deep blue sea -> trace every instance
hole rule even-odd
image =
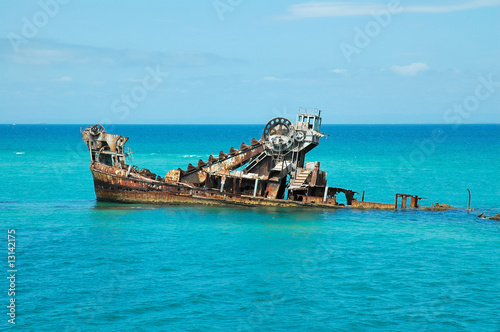
[[[2,261],[0,329],[13,327],[8,321],[9,287],[7,231],[15,229],[15,329],[32,331],[332,331],[500,331],[500,222],[476,217],[481,211],[489,214],[500,213],[500,125],[324,125],[322,131],[328,135],[308,156],[308,161],[320,161],[322,169],[328,172],[329,186],[342,187],[365,193],[365,200],[392,203],[395,193],[416,194],[425,198],[420,204],[431,205],[437,202],[452,205],[461,209],[442,212],[408,211],[355,211],[343,210],[127,205],[96,202],[89,167],[89,155],[76,125],[0,125],[0,201]],[[107,128],[109,132],[128,136],[134,164],[163,176],[170,169],[196,164],[198,160],[261,136],[263,125],[147,126],[118,125]],[[468,189],[472,192],[471,207],[477,210],[467,213]]]

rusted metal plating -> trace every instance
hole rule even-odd
[[[231,147],[227,153],[222,151],[216,156],[210,155],[206,161],[201,159],[196,163],[187,165],[186,169],[176,169],[168,171],[164,178],[148,170],[127,164],[127,156],[124,146],[129,137],[108,134],[101,125],[88,126],[81,134],[89,150],[91,162],[90,168],[93,176],[97,200],[132,203],[177,204],[208,204],[212,205],[231,204],[254,206],[310,206],[334,208],[375,209],[421,209],[440,210],[451,208],[447,205],[435,205],[431,207],[420,207],[419,202],[422,198],[416,195],[396,194],[394,204],[364,201],[364,191],[361,202],[355,198],[357,192],[342,188],[327,186],[327,174],[320,169],[320,162],[306,162],[305,155],[318,145],[320,140],[325,134],[321,133],[321,111],[301,110],[298,114],[294,125],[290,120],[280,117],[273,119],[266,124],[261,139],[252,139],[250,144],[242,143],[238,149]],[[346,204],[337,203],[337,196],[342,193],[345,197]],[[397,205],[401,198],[401,206]],[[406,202],[410,198],[409,206]]]

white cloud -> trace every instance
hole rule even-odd
[[[63,76],[65,77],[61,77],[56,79],[51,80],[54,82],[69,82],[73,81],[73,78],[68,76]]]
[[[332,69],[334,70],[330,70],[330,72],[337,74],[346,74],[349,72],[345,69]]]
[[[132,50],[123,50],[59,43],[44,39],[30,40],[29,44],[21,46],[19,52],[13,53],[10,39],[0,38],[0,62],[12,62],[23,65],[47,65],[62,64],[66,63],[70,64],[116,66],[143,66],[147,63],[176,67],[220,65],[228,65],[239,64],[245,61],[235,58],[227,58],[210,53],[188,52],[152,52]]]
[[[445,13],[457,11],[471,10],[474,9],[500,6],[500,0],[470,0],[464,2],[455,4],[447,5],[433,5],[409,6],[407,7],[403,6],[403,11],[413,13]]]
[[[409,65],[404,66],[392,65],[391,70],[397,74],[404,76],[414,76],[421,72],[425,72],[425,71],[429,70],[429,66],[427,64],[420,62],[416,63],[413,63]]]
[[[388,10],[389,5],[386,3],[359,3],[340,1],[310,1],[289,6],[287,15],[277,17],[280,19],[297,19],[327,17],[352,16],[372,15],[382,10]],[[490,7],[500,6],[500,0],[469,0],[458,3],[445,5],[408,5],[400,4],[399,2],[395,3],[397,8],[407,13],[444,13]]]
[[[357,4],[350,2],[322,2],[316,1],[314,2],[307,2],[293,5],[288,8],[289,15],[282,18],[297,19],[303,18],[326,17],[349,16],[365,15],[369,15],[374,11],[382,10],[385,6],[381,4]]]
[[[280,79],[273,76],[267,76],[263,78],[263,80],[268,81],[279,81]]]

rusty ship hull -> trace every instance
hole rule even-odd
[[[169,205],[183,205],[187,204],[206,205],[227,205],[252,206],[283,207],[304,207],[335,208],[348,208],[352,206],[337,205],[331,199],[328,203],[316,202],[314,201],[309,203],[282,199],[270,199],[259,196],[254,197],[249,195],[243,195],[231,193],[222,193],[217,189],[193,188],[180,184],[166,183],[126,177],[124,172],[117,172],[108,166],[102,165],[92,165],[90,168],[94,181],[95,192],[97,200],[105,202]],[[360,209],[379,209],[392,210],[396,208],[394,204],[377,203],[369,202],[358,202],[356,201],[352,207]]]
[[[452,207],[438,204],[430,207],[419,206],[419,201],[423,198],[416,195],[396,193],[394,203],[364,202],[364,191],[360,201],[356,196],[360,193],[347,189],[328,186],[325,171],[320,170],[320,162],[306,162],[306,154],[318,145],[320,138],[326,136],[320,132],[321,122],[320,111],[312,112],[298,112],[296,124],[285,118],[275,118],[268,122],[260,140],[253,138],[249,144],[241,143],[239,150],[232,146],[227,153],[221,151],[218,156],[210,155],[207,161],[199,160],[197,166],[190,163],[186,169],[176,169],[168,171],[164,178],[145,168],[141,169],[126,162],[130,153],[124,148],[129,137],[108,134],[101,125],[88,126],[81,134],[89,150],[91,162],[90,168],[93,178],[96,197],[98,201],[126,203],[183,205],[191,204],[283,207],[312,207],[334,209],[344,208],[359,209],[381,209],[385,210],[404,209],[442,210]],[[337,199],[339,194],[345,195],[346,204],[340,204]]]
[[[96,167],[91,167],[91,171],[94,179],[94,185],[96,196],[99,201],[126,203],[154,204],[165,205],[203,204],[208,205],[231,205],[254,206],[297,206],[310,205],[305,203],[276,199],[268,199],[261,197],[255,197],[236,194],[221,193],[219,190],[202,188],[191,188],[181,184],[165,183],[136,179],[131,179],[126,177],[122,174],[114,174],[105,166],[100,165]]]

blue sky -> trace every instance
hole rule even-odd
[[[239,0],[128,1],[58,0],[10,1],[0,3],[0,123],[145,123],[177,124],[190,123],[264,123],[274,116],[293,117],[300,106],[323,109],[324,122],[333,124],[428,123],[500,123],[500,0],[382,1],[261,1]]]

